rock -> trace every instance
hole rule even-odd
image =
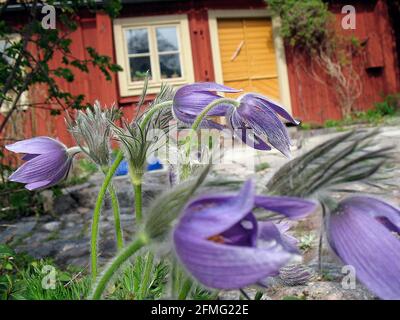
[[[242,294],[239,290],[231,290],[227,291],[221,291],[218,295],[218,300],[236,300],[245,299]],[[246,288],[243,290],[250,299],[250,300],[254,300],[258,291],[260,291],[253,288]],[[261,300],[271,300],[270,296],[269,298],[264,292],[261,298]]]
[[[44,212],[50,213],[53,212],[54,208],[54,198],[53,191],[51,190],[44,190],[40,192],[40,194],[42,199],[42,203]]]
[[[355,289],[344,289],[340,283],[334,282],[323,281],[321,282],[311,282],[306,285],[293,287],[273,286],[266,291],[269,296],[274,300],[291,299],[318,300],[367,300],[376,299],[371,293],[360,284],[357,283]]]
[[[0,243],[8,243],[19,238],[27,236],[28,234],[32,232],[35,227],[37,223],[35,220],[28,220],[29,218],[14,224],[9,224],[7,223],[3,224],[5,230],[0,232]],[[1,231],[3,227],[0,226]]]
[[[57,221],[52,221],[47,223],[42,226],[42,229],[50,232],[53,232],[59,229],[61,225],[61,222]]]
[[[53,211],[58,215],[63,215],[73,211],[78,208],[78,204],[76,200],[70,195],[72,194],[63,194],[56,197],[55,197],[53,205]]]

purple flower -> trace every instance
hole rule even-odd
[[[215,100],[223,98],[215,92],[224,92],[233,93],[242,91],[225,86],[210,82],[203,83],[196,83],[184,86],[177,90],[173,100],[173,106],[172,108],[175,118],[184,123],[191,125],[202,110],[209,104]],[[217,106],[208,112],[207,116],[224,116],[227,111],[231,106],[226,104],[222,104]],[[202,120],[202,127],[211,128],[223,129],[224,127],[208,118]]]
[[[380,200],[365,196],[354,196],[346,199],[341,202],[335,211],[331,213],[328,219],[328,239],[332,248],[345,264],[353,266],[356,272],[356,277],[377,296],[383,299],[400,299],[400,210]]]
[[[316,206],[314,202],[295,198],[255,196],[253,181],[247,181],[238,195],[217,194],[198,198],[190,203],[184,210],[183,215],[174,231],[174,242],[177,255],[182,263],[194,278],[204,285],[212,288],[227,289],[235,289],[244,287],[258,282],[269,276],[274,276],[278,274],[280,268],[298,256],[298,251],[292,240],[281,233],[280,226],[268,221],[258,223],[252,212],[253,208],[260,207],[294,219],[302,217],[313,210]]]
[[[230,108],[227,114],[228,122],[229,126],[242,141],[254,148],[258,150],[271,150],[270,144],[287,157],[290,157],[290,139],[286,128],[279,118],[278,115],[296,125],[300,124],[286,110],[277,103],[263,96],[251,93],[241,96],[238,100],[240,103],[239,107],[234,107]],[[240,133],[238,135],[238,129]]]
[[[67,149],[65,145],[54,139],[47,137],[36,137],[34,138],[28,139],[6,146],[7,149],[13,152],[25,154],[22,159],[27,161],[9,177],[10,181],[25,183],[25,187],[29,190],[39,189],[53,186],[62,180],[68,175],[72,162],[73,155],[80,151],[76,148]]]

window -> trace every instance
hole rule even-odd
[[[157,92],[163,81],[175,86],[179,86],[193,81],[193,71],[190,41],[187,18],[184,14],[178,16],[168,16],[156,17],[117,19],[114,26],[117,63],[123,67],[124,71],[119,73],[119,77],[121,96],[126,96],[137,95],[141,93],[144,78],[147,71],[150,73],[149,88],[149,93]]]

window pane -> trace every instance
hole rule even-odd
[[[126,38],[128,49],[128,53],[131,54],[148,53],[149,51],[148,34],[147,29],[133,29],[129,30],[126,30]]]
[[[137,57],[133,58],[133,57],[129,58],[130,68],[131,81],[140,81],[144,79],[146,75],[146,72],[149,71],[151,72],[151,68],[150,57],[146,56],[148,57]],[[150,78],[151,80],[151,75]]]
[[[174,51],[179,50],[177,36],[176,27],[160,27],[156,29],[158,50],[159,52],[168,51]]]
[[[182,76],[181,73],[181,68],[180,63],[179,54],[167,54],[165,55],[160,55],[159,57],[160,65],[161,77],[162,79],[169,78],[177,78]]]

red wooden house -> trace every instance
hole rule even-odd
[[[143,81],[143,72],[151,70],[149,93],[156,93],[163,81],[177,87],[195,81],[214,81],[249,91],[255,91],[279,100],[296,117],[306,122],[323,123],[326,119],[340,119],[341,113],[333,88],[328,85],[315,81],[306,70],[299,68],[304,57],[293,55],[289,47],[285,46],[278,32],[279,22],[271,17],[263,0],[176,0],[172,1],[133,0],[125,1],[119,18],[113,21],[103,13],[82,16],[78,30],[72,34],[74,56],[85,58],[84,48],[90,46],[96,48],[99,52],[113,57],[124,69],[108,83],[99,71],[95,71],[77,76],[73,83],[63,83],[64,88],[74,93],[84,93],[91,103],[97,99],[103,104],[117,103],[128,117],[133,115]],[[361,108],[368,108],[381,99],[381,95],[400,91],[399,68],[397,56],[395,26],[386,0],[354,1],[330,1],[332,11],[337,17],[339,27],[342,16],[341,9],[346,3],[355,6],[357,14],[356,29],[341,32],[354,35],[367,44],[366,52],[362,59],[361,77],[363,85],[363,93],[356,103]],[[58,136],[68,144],[72,143],[64,124],[63,116],[51,117],[47,110],[37,110],[25,114],[23,121],[26,135],[45,135]],[[30,92],[29,101],[35,104],[35,99],[41,100],[40,88]]]

